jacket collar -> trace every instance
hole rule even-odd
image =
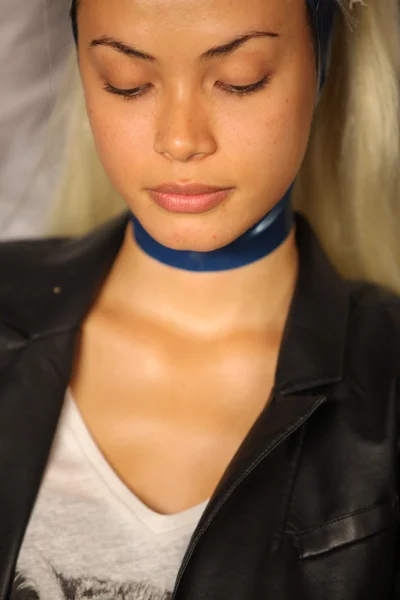
[[[276,376],[276,389],[284,395],[338,382],[342,379],[344,358],[350,301],[350,285],[341,278],[331,265],[316,237],[304,217],[296,214],[296,235],[299,252],[299,274],[282,341]]]
[[[21,242],[5,244],[0,259],[0,267],[3,273],[17,270],[18,287],[4,286],[0,294],[0,311],[5,317],[0,325],[0,365],[10,352],[20,349],[30,341],[73,330],[78,330],[114,260],[121,245],[129,217],[125,214],[116,218],[84,237],[61,240],[47,240],[36,242]],[[349,286],[339,277],[330,264],[305,219],[297,214],[296,219],[296,232],[300,258],[298,279],[283,337],[276,375],[275,387],[283,396],[341,380],[349,306]]]

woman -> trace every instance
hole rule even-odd
[[[317,600],[400,599],[398,552],[398,440],[400,304],[388,289],[400,290],[396,219],[399,151],[399,36],[396,0],[369,0],[365,3],[307,0],[81,0],[71,11],[87,111],[100,163],[96,160],[78,91],[64,186],[53,233],[85,231],[102,219],[107,222],[83,237],[6,244],[1,247],[2,371],[0,393],[0,598],[99,598],[199,600]],[[294,203],[307,215],[336,268],[327,259],[306,219],[291,210]],[[128,210],[109,220],[121,207],[122,197]]]

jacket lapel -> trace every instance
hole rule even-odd
[[[276,375],[276,387],[284,395],[310,391],[315,394],[316,388],[339,382],[342,377],[350,304],[351,284],[341,279],[328,260],[317,239],[304,219],[299,214],[296,221],[296,238],[299,251],[299,269],[298,278],[287,321],[281,346]]]
[[[275,397],[258,418],[231,462],[208,504],[195,531],[178,575],[172,600],[197,600],[234,598],[240,600],[264,597],[263,590],[257,587],[259,582],[265,581],[265,570],[282,543],[289,503],[300,456],[305,428],[303,426],[326,401],[326,396],[287,396],[282,400]]]
[[[237,486],[243,478],[256,468],[259,463],[265,459],[285,440],[294,432],[300,428],[308,419],[326,400],[326,396],[321,395],[317,396],[289,396],[283,397],[278,393],[274,393],[271,401],[263,410],[246,436],[232,461],[228,466],[214,494],[213,502],[220,503],[231,489]]]
[[[15,354],[6,368],[2,371],[0,379],[0,516],[0,599],[6,599],[12,580],[15,565],[24,533],[44,471],[62,405],[70,371],[76,333],[70,332],[40,339],[26,344],[22,350]]]

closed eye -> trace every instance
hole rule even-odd
[[[218,87],[229,94],[239,96],[244,96],[261,90],[265,88],[269,81],[269,77],[265,76],[260,81],[244,86],[237,86],[226,84],[222,82],[218,82]],[[127,89],[118,88],[107,83],[103,88],[109,93],[131,99],[135,99],[144,95],[148,91],[150,84],[143,85],[135,88]]]
[[[108,83],[103,87],[109,93],[127,98],[131,98],[131,99],[139,97],[143,95],[147,92],[148,85],[144,85],[139,87],[128,89],[124,89],[118,88]]]
[[[237,86],[226,84],[219,82],[219,86],[228,93],[241,96],[247,95],[255,92],[265,88],[270,78],[266,76],[259,81],[249,85],[243,86]]]

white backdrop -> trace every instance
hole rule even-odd
[[[72,37],[68,18],[69,0],[1,0],[0,37],[0,239],[41,235],[43,228],[44,216],[52,196],[57,171],[58,155],[53,142],[51,152],[46,143],[47,125],[59,88],[66,58],[72,47]],[[62,143],[62,132],[60,132],[60,147]]]

